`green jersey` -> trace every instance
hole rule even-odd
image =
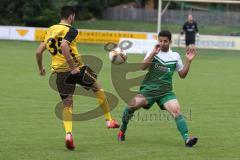
[[[174,71],[181,71],[183,68],[183,64],[180,55],[176,52],[169,50],[168,52],[164,52],[160,51],[157,55],[155,55],[153,60],[149,68],[149,70],[144,79],[142,83],[140,88],[140,92],[144,92],[144,95],[152,97],[156,97],[161,96],[171,91],[172,91],[172,77],[174,73]],[[145,59],[149,56],[151,52],[149,52],[145,57]]]

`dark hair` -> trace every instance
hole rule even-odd
[[[76,13],[76,8],[72,6],[64,6],[61,8],[60,17],[62,19],[66,19],[71,15]]]
[[[170,42],[172,40],[172,36],[170,31],[166,30],[162,30],[164,31],[160,31],[158,35],[158,39],[160,37],[167,37],[169,40]]]

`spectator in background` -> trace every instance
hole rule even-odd
[[[186,49],[189,49],[190,46],[195,47],[196,36],[197,37],[199,37],[199,33],[197,32],[199,32],[197,24],[197,22],[193,20],[193,18],[192,14],[189,14],[188,17],[187,22],[185,22],[182,28],[181,35],[184,35],[185,33],[185,41]]]

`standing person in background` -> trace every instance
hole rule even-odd
[[[196,37],[199,37],[199,33],[197,32],[199,32],[197,24],[197,22],[193,20],[193,18],[192,14],[189,14],[188,17],[187,22],[185,22],[182,28],[181,35],[184,35],[185,33],[185,41],[186,49],[189,49],[190,45],[191,46],[195,48],[195,45]]]

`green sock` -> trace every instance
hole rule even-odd
[[[127,129],[127,126],[129,121],[132,117],[134,113],[134,110],[132,110],[128,107],[126,107],[123,112],[122,120],[122,124],[120,130],[125,133]]]
[[[186,122],[183,116],[181,115],[180,115],[176,117],[175,120],[177,127],[182,136],[185,141],[189,138],[188,130]]]

